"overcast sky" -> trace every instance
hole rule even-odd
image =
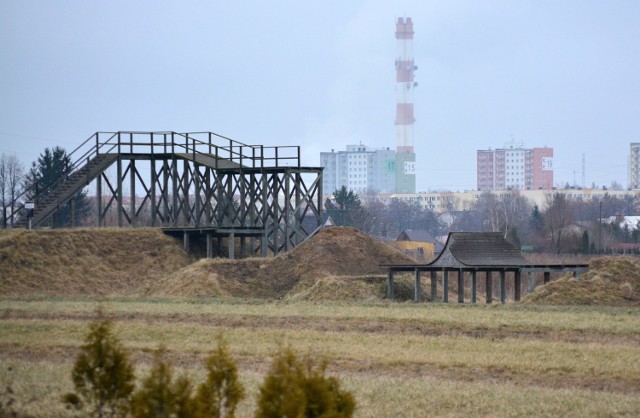
[[[513,138],[529,147],[554,147],[555,183],[582,183],[582,154],[586,157],[586,184],[608,185],[615,180],[626,186],[629,142],[640,142],[640,0],[432,1],[334,0],[232,1],[90,1],[0,0],[0,153],[15,153],[27,166],[46,148],[59,145],[70,151],[96,131],[138,130],[213,131],[246,143],[272,145],[302,145],[304,165],[319,166],[319,153],[355,143],[395,148],[395,18],[409,15],[415,23],[414,55],[416,64],[415,137],[418,191],[475,189],[476,149],[501,147]]]

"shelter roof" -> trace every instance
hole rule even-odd
[[[450,232],[443,250],[437,258],[427,266],[440,267],[451,267],[455,268],[493,266],[511,266],[526,265],[531,264],[522,255],[519,248],[504,238],[502,233],[492,233]]]

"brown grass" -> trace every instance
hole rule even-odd
[[[175,271],[189,264],[192,260],[176,243],[173,239],[165,236],[159,229],[75,229],[19,231],[0,241],[0,265],[2,269],[2,280],[0,284],[0,295],[137,295],[145,286],[171,271]]]
[[[636,306],[640,306],[640,260],[636,258],[620,256],[593,258],[589,264],[589,271],[581,275],[578,281],[569,275],[539,287],[522,301],[526,304],[579,305]]]

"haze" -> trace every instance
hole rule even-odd
[[[395,17],[411,16],[415,26],[414,53],[418,86],[415,93],[415,149],[417,156],[417,191],[475,189],[476,150],[502,146],[513,138],[530,146],[553,146],[556,184],[582,183],[582,153],[585,157],[585,185],[608,186],[613,180],[625,185],[629,142],[640,142],[640,2],[634,1],[321,1],[195,1],[185,2],[151,1],[63,1],[0,1],[0,153],[15,153],[26,166],[46,147],[60,145],[71,151],[95,131],[138,130],[213,131],[246,143],[272,145],[302,145],[304,165],[319,166],[319,153],[357,143],[395,148]]]

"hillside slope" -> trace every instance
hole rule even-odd
[[[311,299],[319,297],[318,295],[308,295],[310,288],[329,287],[340,292],[323,291],[322,299],[349,299],[362,295],[362,287],[365,286],[371,297],[381,297],[385,294],[379,290],[380,286],[373,282],[369,276],[383,274],[378,264],[391,263],[414,263],[415,261],[384,243],[372,238],[355,228],[345,227],[332,227],[323,230],[299,246],[289,252],[281,254],[276,257],[263,259],[227,260],[222,259],[202,260],[158,281],[156,285],[148,289],[148,295],[197,296],[220,296],[274,298],[293,297]],[[320,281],[325,286],[318,286]]]
[[[593,258],[589,264],[589,271],[581,276],[579,282],[569,275],[539,287],[522,301],[526,304],[575,305],[640,306],[640,260],[636,258],[619,256]]]
[[[134,229],[66,229],[19,231],[4,234],[0,242],[0,295],[19,296],[45,295],[84,296],[109,295],[116,296],[138,296],[148,284],[169,273],[179,270],[193,261],[175,240],[165,235],[158,229],[138,228]]]

